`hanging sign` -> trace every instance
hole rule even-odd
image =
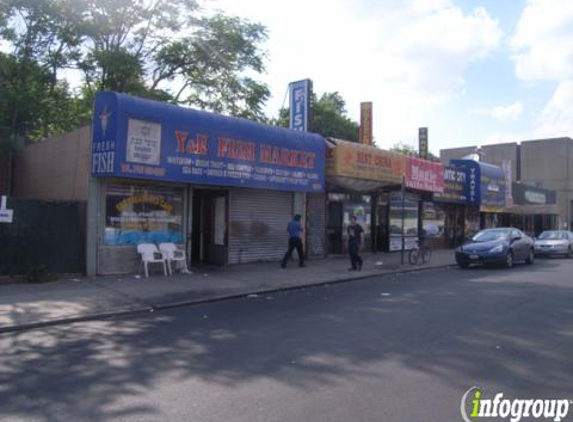
[[[1,199],[0,210],[0,223],[12,223],[13,221],[13,210],[11,209],[7,209],[6,207],[7,197],[2,195]]]

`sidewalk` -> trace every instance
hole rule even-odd
[[[308,261],[306,268],[300,268],[292,261],[286,269],[280,269],[279,262],[248,264],[226,267],[191,268],[192,274],[177,274],[173,276],[153,275],[147,279],[138,275],[108,276],[93,278],[69,278],[43,284],[32,284],[20,283],[0,285],[0,333],[41,326],[156,310],[191,304],[314,285],[363,279],[386,274],[455,265],[453,250],[434,250],[430,264],[400,267],[400,253],[364,254],[363,271],[347,271],[349,261],[347,256],[333,256],[326,259]]]

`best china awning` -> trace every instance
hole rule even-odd
[[[405,170],[406,155],[387,151],[375,147],[328,137],[326,143],[326,184],[328,189],[339,188],[363,193],[370,192],[386,186],[400,184]]]

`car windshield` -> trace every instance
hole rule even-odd
[[[475,242],[485,242],[503,240],[507,240],[509,235],[509,230],[486,230],[478,232],[472,239]]]
[[[566,233],[553,231],[547,231],[542,233],[541,233],[539,237],[540,240],[562,240],[567,239],[567,237]]]

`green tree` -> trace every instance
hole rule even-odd
[[[266,29],[262,25],[219,13],[207,17],[200,9],[196,0],[5,0],[0,5],[0,41],[8,41],[19,64],[32,63],[47,77],[46,91],[54,95],[50,102],[61,104],[66,94],[70,97],[62,121],[68,122],[75,112],[79,124],[91,110],[90,101],[97,91],[112,90],[180,104],[192,105],[222,113],[264,120],[262,108],[269,95],[268,86],[255,80],[255,76],[263,72],[265,56],[262,45],[267,39]],[[74,96],[69,95],[69,87],[61,82],[62,72],[71,69],[83,73],[83,88]],[[57,124],[44,118],[45,133],[54,130]]]
[[[347,117],[346,105],[344,100],[338,92],[323,93],[318,100],[315,94],[313,94],[311,128],[313,132],[318,133],[324,136],[332,137],[355,142],[359,142],[359,124]],[[289,126],[289,108],[282,108],[279,112],[279,116],[276,120],[272,121],[273,124],[286,127]]]
[[[404,142],[400,141],[394,144],[390,149],[390,151],[398,152],[408,156],[419,157],[419,151],[412,146]],[[440,159],[432,153],[428,152],[428,161],[440,162]]]

